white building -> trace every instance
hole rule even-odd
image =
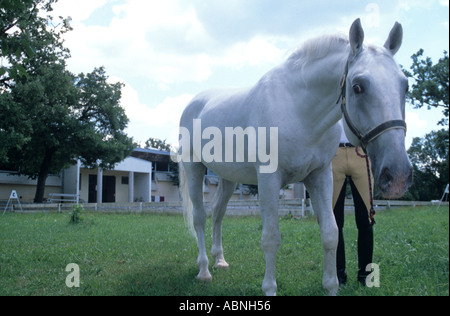
[[[92,169],[84,167],[80,162],[63,171],[60,175],[50,175],[46,182],[44,199],[48,200],[52,198],[58,201],[58,194],[68,195],[82,203],[111,203],[142,202],[175,202],[180,201],[179,188],[173,184],[170,176],[172,173],[170,159],[170,153],[158,150],[136,148],[131,155],[116,165],[112,170]],[[32,180],[25,176],[19,176],[12,171],[0,171],[0,204],[6,204],[10,196],[12,189],[16,191],[22,203],[32,203],[36,190],[36,180]],[[212,200],[218,186],[218,177],[209,171],[204,180],[204,200]],[[300,198],[304,197],[304,188],[302,184],[294,184],[280,191],[280,197],[285,199]],[[231,200],[254,200],[258,198],[251,195],[245,186],[238,185]],[[60,198],[64,200],[65,196]]]
[[[93,169],[85,168],[79,163],[67,169],[62,172],[62,183],[61,192],[65,194],[73,194],[79,196],[80,202],[91,203],[104,203],[127,202],[133,202],[138,201],[147,202],[151,202],[152,174],[152,163],[133,157],[129,157],[114,166],[113,170]]]

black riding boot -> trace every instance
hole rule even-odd
[[[366,269],[368,265],[373,263],[373,241],[374,243],[373,234],[373,229],[372,224],[368,226],[363,228],[358,229],[358,264],[359,268],[358,275],[358,281],[365,286],[367,276],[371,273],[370,269],[367,273]]]
[[[337,264],[337,278],[338,276],[339,285],[345,285],[347,282],[346,260],[345,253],[345,247],[342,229],[339,229],[339,240],[338,244],[336,260]]]

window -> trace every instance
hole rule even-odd
[[[124,185],[128,185],[129,183],[129,177],[125,176],[121,177],[121,184]]]

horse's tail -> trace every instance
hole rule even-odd
[[[190,198],[186,172],[182,160],[179,163],[179,183],[181,198],[182,203],[183,213],[185,224],[189,230],[189,231],[196,239],[196,234],[193,222],[193,206],[192,202]]]

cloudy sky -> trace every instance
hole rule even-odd
[[[379,2],[355,0],[195,0],[60,0],[54,6],[54,16],[72,17],[73,31],[65,34],[66,46],[70,49],[72,57],[68,62],[69,70],[75,73],[90,72],[96,67],[104,66],[111,80],[125,83],[122,102],[130,121],[127,133],[141,144],[151,136],[175,143],[178,136],[178,122],[184,108],[194,95],[206,89],[217,87],[244,87],[252,85],[269,70],[281,62],[304,41],[312,37],[326,34],[347,33],[351,24],[357,17],[361,18],[368,42],[383,45],[390,30],[396,21],[403,24],[405,34],[404,45],[396,57],[397,61],[408,68],[411,64],[410,56],[423,47],[426,55],[437,61],[449,47],[449,0],[384,0]],[[407,119],[409,124],[408,147],[413,137],[421,137],[434,128],[441,117],[440,111],[415,110],[412,106],[407,106]]]

